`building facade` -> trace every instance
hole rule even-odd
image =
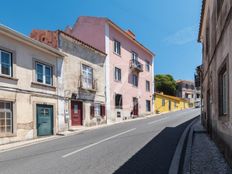
[[[153,99],[152,99],[154,87],[153,81],[154,77],[153,66],[153,60],[154,54],[137,41],[135,35],[129,30],[125,31],[115,24],[110,20],[106,18],[90,17],[79,17],[73,27],[67,27],[65,31],[71,35],[84,41],[107,54],[105,66],[106,92],[106,108],[108,121],[111,122],[119,121],[133,117],[137,117],[140,115],[145,115],[153,112]]]
[[[60,131],[59,128],[59,122],[60,118],[64,118],[64,113],[58,109],[60,104],[63,100],[63,96],[59,92],[62,83],[61,70],[64,54],[48,46],[23,35],[13,30],[2,25],[0,25],[0,104],[0,144],[36,138],[36,137],[41,136],[53,135]]]
[[[66,55],[64,59],[63,78],[63,82],[64,96],[66,100],[63,104],[64,106],[66,121],[64,124],[64,127],[69,127],[69,129],[75,128],[77,126],[92,126],[101,124],[105,124],[107,120],[105,112],[105,70],[104,68],[106,55],[105,53],[62,31],[33,30],[30,36],[35,39],[41,42],[45,43],[58,49]]]
[[[190,102],[188,100],[181,98],[168,95],[162,94],[164,93],[155,93],[154,96],[154,109],[157,114],[167,112],[182,110],[190,108]]]
[[[196,87],[195,88],[195,84],[194,81],[181,80],[177,80],[177,97],[178,97],[189,100],[190,101],[190,105],[195,106],[199,106],[199,105],[201,101],[201,92],[200,88]]]
[[[202,117],[202,121],[204,125],[207,129],[212,138],[217,144],[220,148],[232,166],[232,122],[231,118],[232,114],[232,94],[231,90],[232,84],[232,75],[231,71],[232,67],[232,42],[231,38],[232,34],[232,0],[218,0],[216,1],[204,0],[203,3],[200,26],[199,37],[199,42],[201,42],[203,47],[202,77],[203,111]]]

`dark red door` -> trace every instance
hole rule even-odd
[[[134,97],[133,100],[133,114],[134,116],[138,116],[138,99]]]
[[[71,118],[72,126],[75,126],[82,125],[82,112],[83,114],[82,110],[83,112],[82,107],[82,102],[78,101],[72,101],[71,104]]]

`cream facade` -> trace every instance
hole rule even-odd
[[[64,112],[57,109],[58,108],[63,99],[63,98],[59,91],[62,83],[61,70],[64,54],[60,53],[59,51],[33,40],[32,39],[1,25],[0,28],[0,144],[23,140],[32,139],[39,136],[52,135],[60,131],[59,128],[59,120],[64,119]]]
[[[58,31],[32,30],[31,37],[35,39],[45,43],[58,49],[66,55],[64,59],[63,78],[63,85],[65,100],[64,104],[65,116],[65,122],[64,127],[70,129],[74,128],[78,126],[92,126],[106,123],[105,104],[105,73],[104,69],[105,61],[106,54],[103,52],[93,47],[62,31]]]

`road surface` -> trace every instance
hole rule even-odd
[[[188,110],[180,111],[153,117],[114,125],[93,130],[86,131],[82,133],[53,140],[6,152],[0,153],[0,174],[109,174],[113,173],[118,174],[147,174],[151,173],[160,174],[167,174],[169,167],[179,139],[186,126],[190,123],[192,119],[200,114],[200,109],[190,109]]]

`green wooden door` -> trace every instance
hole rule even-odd
[[[53,133],[53,106],[45,105],[37,105],[37,135],[40,136],[52,135]]]

